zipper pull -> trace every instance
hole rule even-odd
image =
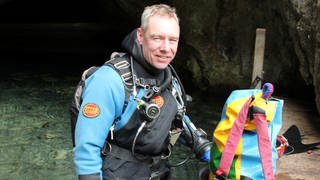
[[[113,140],[113,133],[115,124],[114,122],[110,128],[110,132],[111,140]]]

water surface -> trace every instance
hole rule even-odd
[[[75,175],[73,162],[72,145],[68,110],[72,94],[80,76],[60,75],[49,73],[15,73],[9,75],[0,81],[0,175],[1,179],[56,179],[67,180],[75,179]],[[198,95],[193,95],[193,100],[188,109],[189,114],[195,124],[204,129],[208,134],[210,141],[212,137],[212,132],[219,118],[219,114],[222,107],[221,101],[216,101],[208,94],[205,101]],[[174,167],[173,170],[172,179],[198,179],[198,170],[207,164],[198,162],[192,154],[190,149],[187,149],[183,146],[175,146],[172,158],[170,162],[175,165],[190,155],[190,160],[182,166]]]

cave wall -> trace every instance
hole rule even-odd
[[[188,89],[194,89],[228,94],[232,89],[246,88],[250,87],[254,53],[255,33],[257,28],[266,28],[266,40],[264,58],[264,82],[272,82],[275,86],[275,93],[284,96],[295,96],[306,97],[314,99],[320,112],[320,53],[319,46],[320,37],[319,32],[320,20],[319,16],[320,2],[313,0],[273,0],[267,1],[245,0],[213,0],[209,1],[203,0],[196,1],[190,0],[167,0],[163,1],[155,0],[95,0],[90,2],[83,0],[76,1],[50,0],[46,1],[34,0],[25,1],[15,0],[0,1],[0,54],[23,54],[23,58],[27,53],[40,54],[50,53],[61,54],[79,54],[83,57],[84,52],[90,57],[95,54],[99,54],[99,62],[95,64],[102,64],[108,53],[116,46],[118,48],[124,35],[140,25],[140,16],[144,6],[156,3],[165,3],[175,6],[180,17],[181,31],[181,37],[179,51],[176,59],[173,63],[177,68]],[[86,57],[81,63],[87,63],[87,66],[94,64],[93,60]],[[52,63],[60,60],[57,58],[43,63]],[[66,62],[63,58],[62,62]]]
[[[214,0],[210,1],[202,0],[197,1],[189,0],[164,1],[176,7],[181,21],[181,33],[180,50],[174,63],[179,69],[185,79],[191,78],[195,87],[201,87],[202,90],[208,90],[218,93],[229,93],[232,89],[245,88],[250,87],[253,62],[255,37],[255,32],[257,28],[266,28],[266,40],[264,56],[264,82],[272,82],[275,86],[275,92],[284,96],[292,96],[309,97],[314,98],[317,104],[318,110],[320,110],[319,74],[319,10],[320,2],[312,0],[298,1],[300,0],[273,0],[269,1],[243,0],[234,1],[228,0]],[[130,1],[114,0],[130,13],[131,4],[139,8],[152,3],[149,1],[139,1],[140,4],[135,1]],[[133,18],[137,18],[137,12],[135,12]],[[162,1],[152,1],[153,4]]]

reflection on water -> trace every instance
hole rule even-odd
[[[72,157],[72,147],[68,109],[72,93],[80,77],[61,77],[50,74],[33,75],[20,73],[12,75],[0,81],[0,165],[0,175],[1,179],[60,179],[62,180],[75,179]],[[202,128],[207,132],[210,139],[212,138],[212,132],[219,118],[219,114],[222,107],[221,102],[217,102],[211,101],[201,102],[197,96],[193,96],[194,101],[188,109],[189,113],[195,124]],[[199,162],[192,156],[188,162],[181,166],[173,168],[172,179],[197,179],[199,169],[206,165]],[[170,162],[173,164],[177,164],[191,154],[191,150],[180,146],[175,146],[172,158]]]

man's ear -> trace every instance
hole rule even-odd
[[[141,43],[142,45],[143,33],[141,28],[138,28],[136,32],[137,32],[137,39],[140,45]]]

